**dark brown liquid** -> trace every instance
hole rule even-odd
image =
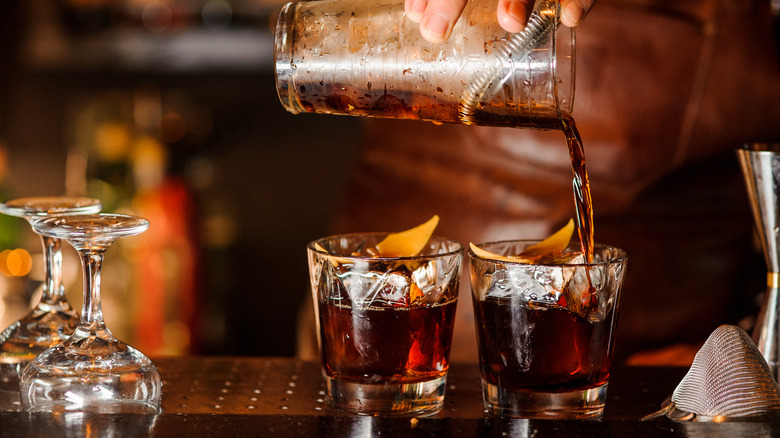
[[[459,114],[460,109],[457,103],[436,98],[413,92],[398,90],[379,90],[363,89],[343,84],[304,84],[298,85],[300,94],[307,97],[300,104],[307,112],[326,113],[401,119],[422,120],[451,123],[463,123]],[[518,105],[510,103],[501,106],[479,107],[473,117],[472,124],[488,126],[523,127],[560,130],[561,126],[555,108],[539,105]]]
[[[425,381],[444,376],[448,369],[455,310],[457,301],[452,300],[446,303],[429,306],[405,307],[370,307],[363,309],[346,305],[319,302],[319,309],[322,363],[328,376],[343,380],[361,383],[394,383],[399,384]]]
[[[585,160],[583,144],[573,118],[561,119],[561,128],[567,140],[572,165],[573,177],[573,190],[577,220],[577,225],[582,252],[589,263],[593,261],[594,231],[593,222],[593,211],[590,186]]]
[[[614,309],[600,322],[589,322],[580,316],[563,308],[532,309],[520,297],[510,298],[497,298],[489,297],[483,301],[474,301],[474,309],[478,324],[478,345],[483,378],[486,382],[506,389],[560,392],[591,388],[607,383],[612,353],[611,334]]]

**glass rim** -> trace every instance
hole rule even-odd
[[[45,236],[72,241],[82,241],[95,239],[127,237],[141,234],[149,228],[150,222],[146,219],[135,215],[108,213],[97,213],[62,216],[56,216],[40,219],[32,224],[34,231]],[[114,224],[91,224],[103,220],[114,220]],[[87,223],[86,226],[78,223],[83,221]]]
[[[11,216],[29,218],[93,214],[100,212],[102,208],[102,204],[99,199],[82,196],[31,196],[10,199],[0,203],[0,212]]]
[[[469,245],[467,253],[470,260],[474,259],[488,262],[517,265],[520,266],[537,266],[554,268],[555,267],[586,267],[601,266],[624,263],[628,258],[628,253],[623,249],[609,244],[599,243],[594,243],[593,250],[602,249],[609,249],[616,250],[619,254],[613,259],[605,261],[576,263],[527,263],[522,261],[498,260],[479,256],[473,252]],[[541,242],[541,239],[510,239],[506,240],[490,241],[473,244],[481,249],[485,245],[505,244],[514,243],[521,243],[532,244]],[[579,241],[573,241],[567,247],[578,245]]]
[[[745,143],[741,145],[738,149],[743,150],[750,152],[759,152],[776,153],[780,152],[780,142],[754,142],[750,143]]]
[[[386,236],[392,233],[380,232],[356,232],[350,233],[335,234],[313,240],[306,245],[308,251],[326,256],[336,257],[359,261],[383,261],[406,260],[429,260],[447,257],[459,254],[463,256],[464,245],[457,240],[437,235],[432,235],[429,240],[435,239],[442,242],[449,242],[457,245],[456,249],[435,254],[429,254],[410,256],[378,256],[374,257],[366,255],[335,254],[321,251],[313,246],[318,243],[339,238],[365,236]]]

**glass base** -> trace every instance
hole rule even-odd
[[[158,414],[162,412],[160,408],[152,404],[136,401],[108,402],[93,402],[86,404],[80,404],[76,405],[70,401],[56,400],[48,402],[39,402],[32,408],[25,408],[26,411],[34,413],[70,413],[75,412],[97,414]]]
[[[606,400],[607,384],[588,389],[563,392],[521,391],[504,389],[482,381],[484,404],[488,411],[496,415],[517,418],[554,419],[578,419],[599,418],[603,413]]]
[[[72,412],[138,414],[153,414],[160,413],[160,387],[153,382],[145,382],[145,377],[135,372],[131,373],[114,372],[100,375],[90,374],[67,376],[38,376],[30,385],[23,380],[21,384],[21,397],[24,410],[31,412]]]
[[[21,400],[24,410],[32,412],[79,412],[102,413],[160,413],[162,383],[158,370],[148,358],[132,347],[115,340],[96,337],[84,338],[74,336],[67,341],[43,352],[25,368],[20,381]]]
[[[325,376],[328,398],[331,405],[342,410],[361,415],[404,416],[408,415],[421,416],[432,415],[440,411],[443,405],[446,383],[446,375],[436,379],[423,382],[403,384],[373,384],[349,382]]]

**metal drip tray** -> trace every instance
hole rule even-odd
[[[163,378],[163,408],[165,414],[229,414],[252,415],[351,415],[329,407],[325,399],[325,389],[319,363],[286,359],[217,357],[192,360],[185,358],[159,358],[154,360]],[[478,369],[474,366],[467,366],[468,373],[456,373],[451,370],[448,380],[444,409],[438,414],[450,417],[472,418],[482,416],[483,412]],[[461,388],[469,388],[465,393]]]

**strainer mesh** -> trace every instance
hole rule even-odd
[[[743,330],[735,326],[723,325],[714,331],[697,354],[689,371],[676,388],[671,398],[677,408],[700,416],[711,417],[717,416],[738,417],[754,415],[780,409],[780,388],[774,379],[766,362],[754,343]]]

